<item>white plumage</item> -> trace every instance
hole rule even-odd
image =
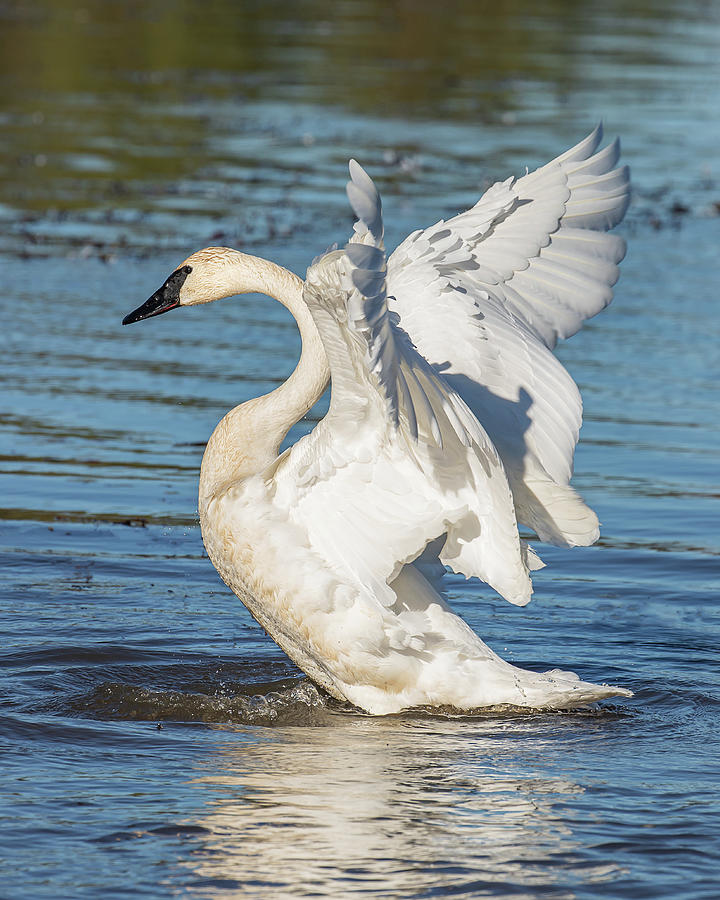
[[[543,564],[518,536],[518,522],[533,530],[539,539],[566,546],[591,544],[598,536],[597,518],[569,485],[582,405],[574,382],[550,351],[558,338],[569,336],[609,302],[625,244],[604,232],[622,219],[629,197],[628,169],[617,168],[618,142],[599,151],[599,126],[587,139],[536,172],[492,186],[471,210],[411,235],[386,260],[380,199],[371,178],[352,160],[347,194],[359,221],[348,246],[317,259],[303,282],[274,264],[224,248],[209,248],[191,256],[127,322],[231,294],[260,290],[275,297],[293,312],[302,334],[303,352],[298,367],[282,387],[230,411],[214,431],[203,459],[199,505],[203,536],[210,556],[222,577],[290,657],[331,694],[376,714],[417,706],[447,706],[465,710],[502,704],[562,709],[630,691],[586,683],[567,672],[532,673],[512,666],[496,656],[450,608],[441,593],[442,566],[486,582],[512,603],[524,605],[532,593],[529,571]],[[310,434],[278,456],[281,439],[322,393],[329,373],[332,386],[329,412]]]

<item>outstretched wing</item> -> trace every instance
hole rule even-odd
[[[518,520],[535,530],[541,539],[563,545],[591,544],[598,536],[597,518],[569,485],[575,447],[582,418],[582,403],[575,382],[551,352],[558,338],[568,337],[610,302],[625,246],[621,238],[603,232],[620,222],[630,200],[628,167],[616,168],[620,149],[617,141],[598,151],[603,134],[599,125],[585,140],[549,164],[517,180],[511,178],[490,188],[473,208],[449,220],[410,235],[392,254],[387,267],[391,304],[418,349],[463,397],[500,451],[513,492]]]
[[[418,557],[429,542],[445,536],[439,558],[457,572],[482,578],[513,603],[524,604],[530,599],[529,553],[519,541],[512,498],[501,461],[489,438],[463,401],[417,352],[387,307],[385,287],[386,266],[380,200],[370,178],[353,162],[348,194],[359,219],[351,244],[320,259],[308,271],[304,296],[322,338],[331,370],[331,404],[327,415],[311,434],[296,444],[275,470],[275,504],[287,509],[288,518],[305,530],[311,546],[346,584],[350,580],[372,592],[381,603],[392,605],[396,597],[388,585],[404,565]]]

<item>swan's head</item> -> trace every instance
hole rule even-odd
[[[238,267],[242,268],[242,262],[251,258],[234,250],[221,247],[209,247],[194,253],[175,270],[149,299],[123,319],[123,325],[129,324],[164,313],[179,306],[191,305],[209,302],[233,294],[243,292],[243,286],[238,284]],[[248,286],[246,290],[251,290],[253,286]]]

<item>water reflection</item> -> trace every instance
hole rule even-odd
[[[566,777],[539,776],[531,761],[552,738],[532,733],[534,726],[523,722],[482,723],[410,720],[379,720],[340,716],[332,727],[275,730],[256,743],[228,743],[197,781],[220,796],[207,804],[203,817],[194,821],[213,835],[191,863],[204,895],[214,887],[245,889],[272,888],[274,896],[343,896],[358,891],[377,891],[384,896],[476,895],[490,885],[494,896],[533,897],[532,885],[542,885],[556,897],[574,897],[566,888],[569,870],[581,863],[585,880],[604,880],[618,868],[581,861],[563,803],[584,789]]]

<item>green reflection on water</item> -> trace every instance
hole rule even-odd
[[[0,59],[0,73],[23,93],[30,91],[102,94],[124,89],[147,96],[147,90],[184,102],[203,72],[237,76],[237,81],[202,85],[212,94],[240,87],[251,95],[267,83],[317,91],[316,99],[366,111],[401,111],[409,115],[436,110],[448,96],[455,95],[460,82],[484,84],[488,99],[498,104],[498,85],[504,79],[539,79],[560,84],[571,82],[582,36],[597,30],[609,32],[641,30],[675,15],[692,18],[692,11],[673,3],[612,3],[512,0],[508,2],[382,2],[375,0],[329,4],[322,2],[237,3],[232,0],[181,0],[177,2],[87,2],[81,4],[49,0],[39,3],[21,3],[4,13],[5,51]],[[451,105],[447,112],[461,113]]]
[[[0,89],[4,147],[0,147],[0,206],[35,211],[104,207],[143,211],[159,205],[184,215],[196,204],[168,201],[167,187],[188,176],[200,177],[209,161],[224,157],[211,144],[221,133],[243,136],[250,105],[263,101],[286,104],[285,119],[292,119],[297,104],[366,116],[447,122],[514,123],[519,110],[541,106],[547,96],[558,111],[586,79],[594,58],[650,67],[671,62],[667,42],[642,40],[623,47],[622,36],[672,31],[674,17],[692,20],[692,11],[677,3],[567,3],[557,0],[493,3],[468,0],[448,4],[368,0],[330,4],[319,2],[236,3],[231,0],[126,2],[22,2],[0,9]],[[261,147],[253,147],[242,158],[243,168],[250,172],[262,163]],[[595,35],[613,36],[612,49],[592,44]],[[264,143],[277,141],[277,128],[267,123]],[[539,91],[538,99],[527,101],[528,91]]]

